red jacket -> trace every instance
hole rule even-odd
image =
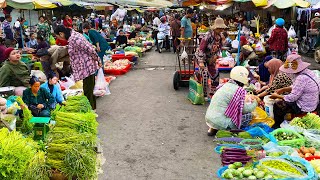
[[[284,28],[276,27],[272,32],[271,36],[268,41],[267,43],[269,44],[269,49],[272,51],[287,51],[288,49],[288,35],[285,29]]]
[[[63,21],[63,25],[68,28],[72,28],[72,19],[67,19],[69,20],[65,19]]]

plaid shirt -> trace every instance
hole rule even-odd
[[[283,52],[288,50],[288,35],[285,29],[283,28],[276,27],[272,32],[270,39],[268,40],[268,44],[271,46],[269,47],[271,51],[281,51]]]
[[[75,31],[72,31],[71,35],[68,41],[69,45],[68,46],[68,52],[70,57],[71,65],[75,81],[77,81],[82,80],[91,75],[95,73],[97,69],[99,69],[98,65],[99,57],[94,48],[85,38],[83,35]]]

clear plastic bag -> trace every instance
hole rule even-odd
[[[307,142],[310,143],[311,146],[317,148],[317,149],[320,148],[320,130],[312,129],[308,130],[304,130],[303,134]]]
[[[98,73],[96,79],[94,90],[93,94],[96,96],[100,96],[109,95],[111,94],[109,88],[108,84],[105,79],[104,75],[103,70],[101,67],[98,71]]]
[[[304,173],[301,169],[295,166],[290,162],[282,158],[265,158],[261,160],[260,159],[259,165],[265,168],[266,168],[271,171],[275,174],[279,174],[283,176],[287,176],[290,180],[290,178],[293,179],[291,178],[303,179],[308,178],[308,175]],[[291,173],[287,171],[284,171],[280,169],[278,169],[274,167],[269,166],[263,163],[267,162],[271,162],[269,161],[274,161],[274,164],[283,163],[287,164],[288,168],[292,168],[296,170],[296,171],[300,173],[300,176],[299,174]]]
[[[183,51],[180,57],[181,60],[189,58],[188,57],[188,55],[186,51],[186,48],[184,47]]]
[[[291,25],[288,32],[288,38],[295,38],[296,36],[296,31],[295,31],[293,26]]]

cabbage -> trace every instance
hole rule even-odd
[[[236,169],[236,166],[233,164],[231,164],[227,167],[230,169]]]
[[[242,167],[242,163],[240,162],[236,162],[233,164],[237,167]]]
[[[259,179],[264,177],[265,175],[266,174],[262,171],[257,171],[259,172],[255,173],[256,177]]]
[[[223,178],[229,179],[233,179],[234,178],[232,174],[233,173],[228,172],[227,173],[223,173]]]
[[[253,171],[251,170],[245,170],[245,172],[244,170],[242,174],[246,177],[248,177],[252,175],[253,173]]]
[[[254,176],[249,176],[248,178],[249,180],[253,180],[258,179]]]
[[[236,170],[241,173],[246,169],[244,167],[241,167]]]

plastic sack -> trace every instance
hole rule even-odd
[[[303,133],[304,136],[307,142],[313,147],[318,148],[316,149],[320,148],[320,130],[315,130],[317,129],[311,130],[311,129],[309,130],[305,130]]]
[[[195,80],[194,79],[192,76],[189,81],[189,91],[188,98],[191,102],[192,104],[197,105],[203,105],[205,102],[203,90],[203,86]]]
[[[264,137],[268,138],[271,142],[276,143],[277,143],[277,141],[273,135],[269,134],[262,129],[263,128],[257,127],[253,127],[255,128],[252,128],[246,131],[253,137]]]
[[[288,38],[295,38],[296,36],[296,31],[295,31],[293,26],[291,25],[288,31]]]
[[[109,95],[111,94],[109,90],[108,84],[105,79],[104,75],[103,70],[101,67],[98,71],[97,77],[96,78],[94,90],[93,94],[96,96],[100,96]]]
[[[303,165],[307,170],[307,176],[309,177],[301,178],[297,178],[297,180],[316,180],[318,179],[318,175],[315,171],[311,164],[306,160],[302,158],[298,157],[294,157],[289,155],[284,155],[279,158],[281,158],[287,160],[294,161],[292,162],[297,162]]]
[[[306,178],[308,178],[308,175],[304,173],[301,169],[297,167],[293,164],[287,160],[286,160],[283,158],[277,157],[279,158],[272,158],[268,157],[268,158],[261,159],[259,162],[259,165],[267,169],[275,174],[279,174],[279,175],[287,177],[288,178],[279,178],[282,180],[286,180],[293,179],[297,180],[299,179],[303,180]],[[281,162],[287,164],[285,165],[292,168],[299,172],[302,175],[300,175],[279,169],[275,167],[266,164],[264,164],[268,162],[272,162],[276,164],[277,164]],[[285,155],[284,157],[286,157]],[[279,179],[278,177],[277,179]]]
[[[59,81],[59,84],[66,89],[68,89],[74,85],[75,85],[75,81],[71,78],[73,77],[65,77],[65,80],[63,81]]]
[[[263,144],[263,149],[268,153],[276,152],[280,152],[285,155],[292,155],[292,153],[296,152],[292,147],[288,146],[279,146],[276,144],[272,142],[269,142],[264,145]]]
[[[69,88],[71,89],[83,89],[83,81],[81,80],[79,81],[77,81],[74,85]]]
[[[56,45],[56,41],[52,35],[50,35],[49,40],[50,45]]]
[[[266,112],[262,109],[260,107],[256,107],[254,111],[252,112],[253,116],[253,119],[266,119],[268,116]]]
[[[290,133],[296,136],[297,137],[296,139],[288,140],[282,140],[277,142],[279,145],[284,146],[289,146],[293,147],[298,148],[302,146],[305,146],[305,141],[304,137],[295,131],[293,130],[283,128],[279,128],[270,133],[270,135],[276,136],[277,134],[288,133],[286,134]]]
[[[273,131],[274,129],[269,127],[267,124],[262,123],[258,123],[253,125],[252,125],[245,128],[243,130],[247,131],[256,127],[258,127],[262,129],[267,133],[269,133]]]
[[[31,72],[30,76],[36,76],[40,81],[41,82],[46,82],[47,81],[47,77],[46,76],[42,71],[38,70],[31,70]]]
[[[233,40],[231,44],[233,49],[238,49],[239,45],[239,41],[237,40]]]
[[[182,53],[180,56],[180,58],[181,60],[189,58],[188,57],[188,55],[186,51],[185,46]]]

